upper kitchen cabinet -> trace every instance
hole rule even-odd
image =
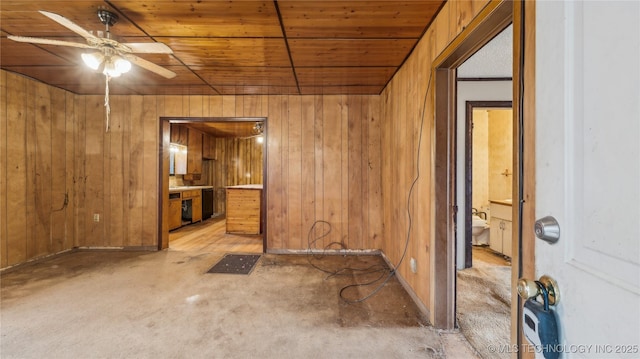
[[[187,146],[188,144],[188,128],[181,124],[177,124],[173,123],[175,124],[171,124],[170,131],[170,142],[176,144]]]
[[[202,155],[203,159],[210,160],[215,160],[215,138],[212,136],[208,134],[204,134],[203,137],[203,148]]]
[[[202,173],[203,145],[203,133],[197,130],[192,129],[188,128],[187,160],[187,174],[198,175]]]

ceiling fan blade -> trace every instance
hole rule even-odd
[[[136,56],[132,55],[126,55],[125,58],[134,64],[138,65],[138,66],[155,73],[169,79],[173,78],[177,75],[175,73],[165,68],[148,61]]]
[[[46,16],[72,31],[85,38],[86,39],[97,40],[101,39],[81,27],[70,20],[60,15],[51,12],[39,10],[40,13]]]
[[[92,49],[96,47],[87,44],[57,40],[30,37],[16,36],[10,35],[6,37],[14,41],[27,43],[40,44],[51,45],[64,46],[68,46],[82,48],[88,48]]]
[[[168,54],[172,54],[173,52],[171,48],[163,43],[157,42],[151,42],[147,43],[124,43],[120,44],[124,46],[131,50],[127,52],[136,53],[147,53]]]

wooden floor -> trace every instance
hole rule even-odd
[[[503,266],[510,266],[511,264],[510,260],[506,259],[509,258],[504,256],[503,255],[492,250],[487,246],[472,246],[472,261],[474,265],[477,261],[486,263],[487,264]]]
[[[226,222],[224,218],[214,218],[198,223],[188,225],[170,232],[169,233],[169,250],[233,253],[263,253],[263,239],[262,235],[238,235],[226,233]]]

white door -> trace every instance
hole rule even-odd
[[[536,238],[536,276],[547,274],[557,280],[561,294],[559,306],[555,308],[561,331],[561,343],[566,357],[602,358],[607,357],[640,358],[640,215],[640,0],[625,1],[538,1],[536,5],[536,217],[554,216],[560,224],[560,240],[552,245]]]

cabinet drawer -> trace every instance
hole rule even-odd
[[[185,198],[190,198],[197,197],[201,196],[201,190],[188,190],[182,192],[182,197]]]
[[[511,206],[493,203],[491,203],[490,206],[490,214],[492,219],[494,218],[498,218],[505,219],[511,221],[512,217],[512,208]]]

